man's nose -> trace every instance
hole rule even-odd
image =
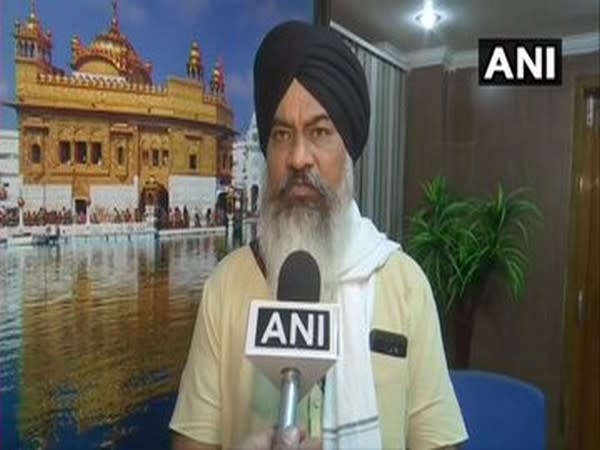
[[[297,171],[301,171],[308,168],[312,168],[314,164],[314,156],[311,150],[308,142],[302,136],[298,136],[294,141],[293,146],[292,146],[288,163],[291,168]]]

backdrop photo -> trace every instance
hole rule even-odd
[[[253,117],[252,67],[255,52],[267,30],[288,19],[313,20],[313,1],[253,0],[136,0],[30,1],[7,0],[2,3],[0,88],[1,112],[0,149],[0,343],[1,449],[163,449],[171,446],[168,426],[204,282],[218,261],[234,246],[247,241],[255,232],[255,219],[264,168]]]

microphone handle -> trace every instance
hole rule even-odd
[[[299,401],[301,386],[301,374],[296,368],[285,368],[281,374],[281,394],[278,426],[277,433],[277,443],[279,443],[284,430],[289,427],[295,427],[297,424],[297,405]],[[276,448],[280,447],[278,444]]]

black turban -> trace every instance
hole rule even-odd
[[[272,29],[263,40],[257,52],[254,65],[254,102],[261,149],[265,155],[275,112],[291,83],[295,78],[316,99],[327,112],[343,141],[354,163],[359,158],[367,141],[369,125],[370,109],[368,90],[365,75],[362,67],[355,55],[336,33],[324,26],[316,26],[296,21],[290,21],[279,25]]]

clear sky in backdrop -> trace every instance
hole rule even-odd
[[[234,109],[236,131],[244,132],[248,125],[253,111],[252,90],[252,66],[255,52],[263,36],[275,24],[290,19],[312,21],[313,0],[118,0],[118,10],[121,32],[125,34],[143,61],[150,61],[153,66],[153,83],[164,85],[168,75],[185,76],[186,65],[192,41],[197,40],[201,49],[206,81],[217,58],[221,56],[224,65],[227,99]],[[100,33],[109,30],[112,14],[112,0],[36,0],[36,12],[45,30],[50,30],[53,36],[53,64],[69,73],[71,58],[70,42],[73,35],[78,35],[85,47]],[[0,0],[0,44],[2,53],[0,71],[0,100],[15,100],[14,40],[13,36],[15,20],[26,21],[31,9],[31,0]],[[2,107],[0,111],[1,128],[16,129],[16,114],[12,108]]]

